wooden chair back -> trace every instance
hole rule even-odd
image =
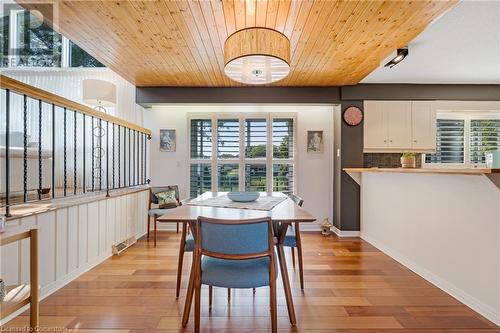
[[[199,259],[201,255],[222,259],[240,260],[260,258],[274,255],[274,247],[272,227],[272,221],[270,217],[266,217],[255,219],[228,220],[199,217],[197,221],[196,236],[196,251]]]
[[[151,204],[158,204],[158,199],[156,195],[156,193],[167,191],[175,191],[175,197],[178,204],[180,204],[179,193],[179,189],[178,185],[166,185],[164,186],[155,186],[150,187],[150,193],[149,206],[151,206]]]

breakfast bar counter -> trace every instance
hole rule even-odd
[[[418,274],[497,324],[500,324],[500,169],[415,169],[349,168],[344,170],[360,185],[360,236],[373,245]]]

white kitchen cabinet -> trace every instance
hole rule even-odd
[[[435,147],[435,111],[432,102],[422,101],[365,101],[364,106],[364,152],[423,152],[434,151]]]
[[[406,149],[411,146],[412,139],[411,130],[411,121],[412,117],[411,102],[403,101],[390,101],[385,103],[384,108],[386,117],[387,139],[387,147],[390,149]]]
[[[436,144],[436,111],[432,102],[424,101],[412,101],[412,148],[422,150],[435,150]]]
[[[379,149],[383,147],[387,148],[387,137],[386,118],[384,114],[383,102],[377,101],[366,101],[364,104],[364,149]]]

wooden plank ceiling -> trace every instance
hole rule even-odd
[[[457,0],[377,1],[304,0],[227,0],[175,1],[161,0],[87,1],[58,1],[59,18],[54,24],[58,30],[107,66],[138,86],[236,86],[240,85],[226,78],[223,71],[223,48],[226,37],[237,30],[255,26],[272,28],[283,32],[291,41],[291,73],[287,78],[272,85],[285,86],[331,86],[356,84],[377,67],[381,61],[397,48],[406,45],[437,17],[455,4]],[[32,9],[38,6],[23,4]]]

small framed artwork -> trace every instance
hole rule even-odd
[[[307,152],[310,153],[323,153],[324,149],[324,145],[323,130],[308,130],[307,133]]]
[[[176,130],[174,129],[160,129],[160,151],[163,152],[175,152],[176,150]]]

